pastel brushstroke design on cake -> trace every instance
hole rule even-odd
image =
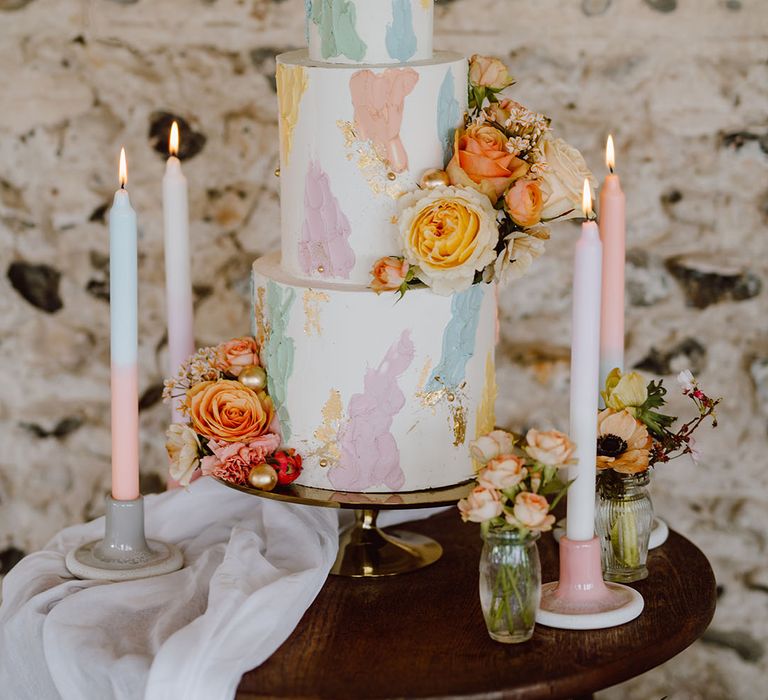
[[[393,22],[387,25],[386,36],[386,45],[390,57],[402,63],[407,62],[417,51],[417,37],[414,31],[411,5],[410,0],[392,0]]]
[[[467,290],[454,294],[451,303],[451,318],[444,331],[443,338],[441,359],[433,371],[425,389],[427,393],[438,391],[444,388],[457,389],[464,380],[467,363],[474,353],[480,310],[484,295],[483,285],[473,285]]]
[[[314,334],[318,336],[322,335],[321,313],[323,305],[328,303],[330,299],[328,294],[320,290],[312,289],[306,289],[303,295],[303,302],[305,319],[304,328],[305,335],[310,336]]]
[[[321,410],[322,424],[314,431],[313,436],[319,444],[313,455],[318,457],[321,468],[329,467],[338,464],[341,454],[338,438],[344,415],[344,410],[340,392],[331,388],[328,399]]]
[[[351,232],[350,224],[332,191],[329,177],[322,169],[318,162],[311,159],[305,180],[304,201],[304,220],[301,238],[299,242],[299,259],[302,271],[308,275],[315,275],[325,278],[341,278],[348,279],[356,260],[355,253],[348,243]]]
[[[312,0],[304,0],[305,10],[305,39],[308,45],[310,39],[310,23],[312,20]]]
[[[415,348],[409,331],[405,330],[397,341],[390,347],[377,369],[368,368],[365,375],[363,393],[352,395],[348,405],[348,421],[340,433],[341,456],[338,465],[330,470],[329,479],[335,489],[350,491],[362,491],[381,485],[393,490],[401,489],[406,479],[400,464],[400,454],[396,439],[391,431],[393,419],[405,406],[406,398],[398,383],[398,378],[410,367],[415,355]]]
[[[279,106],[281,161],[286,166],[289,160],[292,146],[294,130],[298,122],[301,99],[308,86],[308,79],[304,66],[288,65],[279,62],[276,69],[276,80]]]
[[[439,93],[437,111],[437,131],[443,147],[443,166],[447,165],[453,154],[454,134],[461,117],[461,107],[455,96],[455,83],[452,70],[448,68]]]
[[[347,0],[312,0],[312,20],[318,27],[321,39],[321,53],[324,59],[343,55],[352,60],[360,62],[364,59],[367,48],[366,44],[359,36],[356,29],[356,6]]]
[[[268,279],[266,289],[266,303],[269,320],[269,330],[264,350],[264,362],[268,375],[268,393],[272,399],[279,422],[283,444],[287,444],[291,436],[290,418],[286,408],[287,389],[289,380],[293,373],[294,365],[295,342],[287,333],[291,310],[296,296],[296,290],[290,287],[283,287]]]
[[[411,68],[396,69],[390,68],[378,74],[370,70],[362,70],[353,74],[350,80],[350,88],[354,110],[354,121],[359,137],[372,141],[395,173],[404,172],[408,167],[408,157],[400,137],[400,129],[402,124],[405,98],[412,92],[419,80],[419,74]]]

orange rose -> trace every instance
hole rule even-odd
[[[259,348],[253,337],[242,337],[233,339],[218,346],[217,351],[219,358],[216,366],[223,371],[233,376],[237,377],[244,368],[251,365],[259,365]]]
[[[398,290],[406,279],[409,269],[409,264],[406,260],[397,257],[387,256],[376,261],[371,271],[372,279],[370,286],[377,294],[386,291]]]
[[[469,61],[469,79],[472,86],[486,87],[494,91],[502,90],[514,83],[514,79],[510,76],[507,68],[503,62],[496,58],[474,54]]]
[[[513,181],[525,175],[529,165],[506,150],[507,139],[497,128],[484,124],[471,126],[463,132],[457,129],[455,133],[454,154],[446,170],[452,184],[474,188],[487,196],[494,204]]]
[[[542,206],[542,194],[538,181],[521,179],[516,181],[506,194],[504,199],[505,209],[515,223],[522,227],[527,228],[539,223]]]
[[[230,380],[200,382],[188,390],[185,403],[194,431],[207,438],[230,442],[246,442],[262,435],[268,431],[274,415],[272,400],[263,392],[257,393],[247,388],[239,382]]]

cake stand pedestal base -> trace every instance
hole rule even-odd
[[[341,533],[339,540],[339,554],[331,570],[331,574],[353,577],[379,577],[395,575],[419,569],[435,562],[441,557],[443,549],[439,543],[425,536],[405,531],[395,531],[387,534],[376,526],[378,511],[371,509],[355,510],[355,523],[351,528]]]
[[[300,505],[354,510],[355,521],[352,527],[341,532],[339,538],[339,553],[330,573],[342,576],[360,578],[385,577],[414,571],[432,564],[441,557],[443,550],[440,544],[431,538],[402,530],[384,531],[378,528],[376,523],[379,511],[429,508],[454,505],[471,491],[473,482],[426,490],[405,492],[363,493],[337,491],[293,484],[278,487],[272,491],[263,491],[247,486],[238,485],[217,478],[223,485],[256,496]]]

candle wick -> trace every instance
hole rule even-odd
[[[614,168],[613,166],[609,166],[609,168],[610,174],[614,174]]]
[[[126,189],[125,184],[126,183],[120,183],[120,188],[121,190],[125,190]]]

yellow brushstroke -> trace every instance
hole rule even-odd
[[[298,122],[301,99],[308,86],[307,72],[303,66],[289,66],[278,62],[276,73],[280,124],[281,164],[287,165],[292,147],[294,130]]]
[[[487,356],[485,368],[485,380],[480,402],[477,408],[475,438],[477,438],[492,431],[495,426],[495,404],[497,396],[497,387],[495,373],[495,365],[493,353],[489,352]],[[480,467],[479,463],[473,460],[476,472]]]

